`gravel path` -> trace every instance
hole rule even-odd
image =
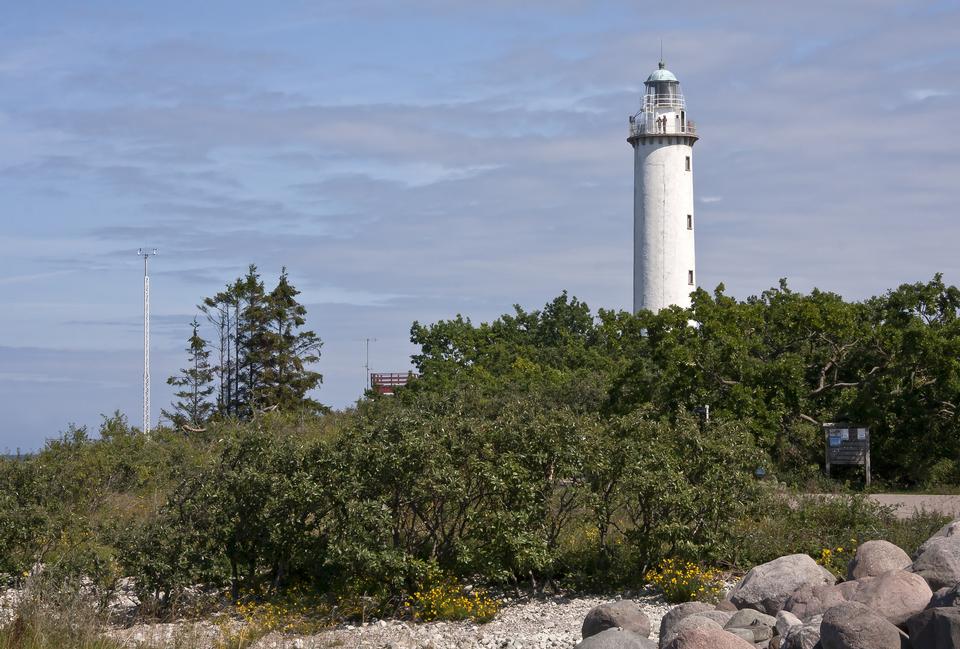
[[[883,505],[894,506],[897,517],[903,519],[909,518],[915,511],[926,510],[940,513],[955,518],[960,517],[960,495],[887,494],[873,494],[868,498]]]
[[[349,649],[572,649],[581,639],[580,629],[587,612],[595,606],[618,598],[612,597],[551,597],[526,600],[505,605],[493,621],[480,625],[468,622],[446,622],[418,623],[394,621],[380,621],[360,626],[349,625],[310,636],[289,636],[270,634],[253,645],[253,649],[326,649],[335,647]],[[212,642],[218,634],[212,625],[200,624],[190,629],[173,625],[136,626],[109,634],[132,648],[144,643],[169,646],[180,645],[201,646]],[[650,619],[653,639],[657,639],[660,620],[671,607],[658,595],[642,594],[633,597]]]

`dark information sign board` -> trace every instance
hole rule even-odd
[[[830,476],[831,465],[861,465],[865,466],[866,484],[870,485],[870,432],[868,427],[844,423],[827,423],[823,425],[826,448],[825,463],[827,476]]]

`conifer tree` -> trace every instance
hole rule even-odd
[[[198,308],[218,333],[217,346],[217,364],[214,369],[219,378],[216,407],[220,413],[228,416],[235,413],[236,408],[234,375],[235,357],[233,352],[236,330],[236,320],[233,309],[232,285],[228,285],[225,290],[212,297],[205,298]]]
[[[209,399],[215,388],[213,384],[214,371],[209,362],[210,353],[207,342],[199,334],[199,324],[195,318],[192,324],[192,333],[188,341],[188,366],[181,370],[181,374],[166,379],[168,384],[180,388],[175,394],[177,400],[172,404],[173,412],[163,411],[163,415],[179,428],[185,425],[197,428],[201,426],[214,414],[215,406]]]
[[[322,382],[322,374],[306,368],[319,360],[322,342],[312,330],[300,330],[305,324],[306,308],[295,299],[300,292],[290,283],[285,266],[281,272],[278,284],[267,297],[266,306],[269,321],[265,348],[266,352],[263,370],[263,402],[267,405],[274,405],[283,410],[302,409],[316,409],[321,405],[306,394]]]
[[[270,352],[267,327],[269,318],[266,292],[256,266],[251,264],[246,275],[235,283],[236,300],[239,310],[237,325],[237,375],[238,398],[240,404],[239,415],[245,418],[250,417],[257,410],[269,405],[264,401],[263,388],[263,369],[269,361]]]
[[[304,330],[306,310],[296,299],[299,292],[291,283],[285,267],[276,287],[268,294],[255,265],[250,265],[246,274],[227,285],[223,291],[203,300],[198,307],[218,333],[217,350],[218,364],[210,369],[219,379],[215,410],[222,416],[249,419],[258,411],[268,408],[317,410],[323,406],[306,395],[322,382],[322,375],[307,368],[319,360],[322,343],[314,331]]]

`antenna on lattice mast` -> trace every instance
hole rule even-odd
[[[148,264],[149,257],[157,254],[157,249],[147,250],[140,248],[136,253],[144,259],[144,358],[143,383],[143,434],[149,434],[151,422],[150,405],[150,298]]]

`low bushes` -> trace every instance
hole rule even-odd
[[[891,508],[874,502],[862,495],[805,496],[785,492],[770,495],[765,506],[755,515],[738,520],[738,541],[730,558],[733,565],[750,566],[766,562],[787,554],[805,553],[824,562],[827,568],[841,573],[845,568],[833,555],[844,554],[859,543],[877,539],[888,540],[911,554],[930,536],[950,519],[935,513],[920,511],[905,519],[899,519]]]
[[[508,398],[466,390],[440,395],[430,392],[363,404],[333,436],[311,434],[324,427],[302,417],[268,416],[249,423],[221,422],[188,439],[160,429],[149,441],[135,435],[122,420],[107,420],[108,434],[95,441],[78,430],[33,457],[0,463],[0,481],[12,487],[0,505],[0,521],[8,521],[0,553],[12,575],[41,562],[53,573],[90,576],[106,593],[119,576],[134,575],[146,610],[171,613],[181,607],[184,588],[198,583],[229,586],[234,600],[243,592],[267,597],[297,582],[320,592],[364,595],[398,603],[405,594],[416,592],[437,570],[452,577],[508,586],[613,585],[641,582],[645,572],[668,555],[716,562],[728,556],[736,541],[732,523],[753,509],[759,493],[750,473],[759,456],[744,428],[733,424],[706,425],[681,413],[672,424],[641,411],[605,419],[557,403],[530,388]]]
[[[107,420],[108,433],[94,441],[77,430],[34,457],[1,462],[0,557],[8,574],[19,575],[39,561],[52,579],[86,578],[107,595],[119,576],[134,575],[145,610],[169,615],[197,602],[182,595],[193,584],[228,587],[236,602],[274,601],[295,583],[328,603],[332,616],[396,614],[415,592],[413,609],[419,617],[484,617],[490,609],[485,602],[457,596],[457,583],[474,582],[517,588],[569,587],[605,590],[655,581],[673,599],[710,597],[711,573],[695,575],[689,565],[746,567],[797,551],[813,556],[860,541],[883,537],[911,551],[943,523],[942,517],[922,513],[905,522],[861,496],[793,497],[751,477],[763,460],[746,428],[736,423],[704,423],[680,413],[670,422],[644,410],[602,418],[556,403],[530,387],[506,399],[481,392],[417,393],[365,403],[332,432],[313,419],[272,415],[250,423],[222,422],[189,439],[161,430],[148,441],[137,436],[120,420]],[[820,559],[836,572],[841,562]],[[454,580],[437,584],[437,573]]]

